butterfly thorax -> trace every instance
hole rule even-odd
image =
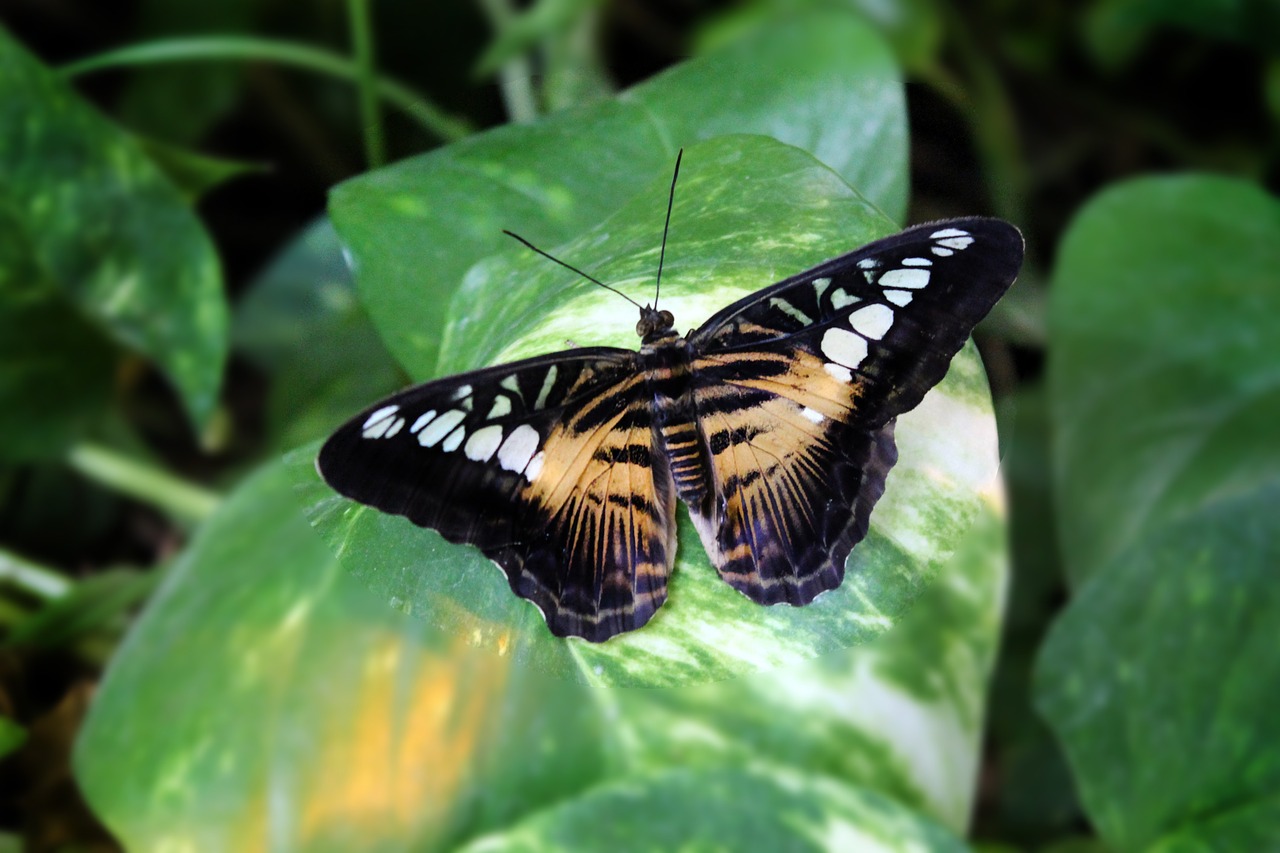
[[[685,338],[671,328],[672,321],[668,312],[662,312],[663,326],[646,334],[639,353],[639,364],[653,402],[654,421],[653,426],[657,438],[655,452],[664,454],[669,465],[679,497],[692,507],[702,507],[708,494],[708,468],[704,442],[697,425],[698,416],[694,396],[693,350]]]

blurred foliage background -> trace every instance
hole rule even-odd
[[[537,0],[533,2],[0,0],[0,849],[591,849],[723,844],[727,849],[1250,850],[1280,848],[1279,596],[1280,382],[1280,7],[1267,0],[1041,2],[906,0]],[[900,225],[969,213],[999,215],[1023,228],[1029,256],[1018,284],[977,332],[1000,426],[1004,488],[976,488],[971,508],[943,523],[887,633],[844,650],[814,641],[805,660],[747,668],[686,636],[672,647],[685,670],[715,674],[661,690],[607,685],[668,683],[633,667],[645,649],[603,655],[533,640],[540,625],[423,614],[417,580],[346,570],[303,518],[325,505],[307,476],[315,440],[384,392],[502,348],[478,328],[475,280],[536,279],[536,264],[499,257],[502,226],[560,246],[659,188],[679,144],[721,156],[730,143],[756,174],[836,175],[841,183],[766,190],[772,211],[860,198]],[[990,417],[980,381],[957,369],[921,423]],[[364,534],[376,553],[433,551],[437,543],[387,523]],[[809,154],[753,143],[715,142],[727,133],[767,134]],[[549,285],[530,283],[517,306],[560,306]],[[684,259],[718,288],[715,250]],[[786,219],[759,217],[783,245]],[[880,220],[865,212],[847,221],[874,232]],[[710,175],[735,193],[733,166]],[[760,258],[751,274],[789,274]],[[697,228],[731,227],[712,212]]]

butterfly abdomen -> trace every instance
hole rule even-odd
[[[709,492],[707,454],[704,440],[696,423],[697,414],[693,398],[692,352],[683,337],[671,334],[652,342],[646,341],[640,352],[640,361],[652,399],[661,452],[665,452],[679,497],[691,506],[702,506]]]

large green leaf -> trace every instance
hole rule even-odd
[[[25,226],[22,233],[42,277],[53,283],[82,316],[115,340],[151,358],[175,385],[195,423],[201,423],[213,411],[226,353],[227,310],[214,247],[182,196],[143,153],[135,139],[107,121],[32,57],[4,31],[0,29],[0,171],[6,176],[0,196]]]
[[[964,851],[966,846],[949,833],[881,795],[808,774],[804,775],[766,765],[698,770],[672,770],[621,781],[533,817],[504,832],[484,838],[464,848],[465,853],[550,853],[592,850],[715,851],[867,851]]]
[[[567,683],[547,684],[524,663],[517,642],[496,653],[385,607],[342,570],[295,509],[291,473],[277,464],[250,479],[202,529],[113,659],[77,745],[77,777],[93,807],[129,850],[357,849],[364,850],[436,849],[459,839],[506,825],[519,816],[576,792],[604,772],[603,727],[587,688]]]
[[[92,806],[128,849],[438,849],[558,812],[580,823],[596,803],[614,801],[620,784],[675,766],[694,768],[698,779],[738,780],[775,814],[810,815],[810,822],[784,821],[797,838],[947,839],[932,821],[962,832],[973,798],[985,682],[994,648],[1004,573],[998,513],[988,510],[945,572],[899,629],[871,644],[744,681],[667,691],[593,689],[539,673],[518,633],[499,647],[386,607],[341,569],[298,515],[291,496],[295,474],[275,464],[246,482],[198,534],[113,660],[77,746],[76,775]],[[583,839],[609,830],[612,817],[601,814]],[[863,834],[833,836],[855,814]],[[709,808],[718,799],[719,781],[704,793]],[[928,817],[913,815],[884,794]]]
[[[571,658],[553,651],[532,656],[556,666],[572,660],[568,675],[606,684],[669,685],[724,678],[740,672],[788,664],[872,638],[887,628],[952,554],[996,478],[996,440],[985,376],[974,351],[960,355],[947,378],[919,408],[898,420],[900,461],[872,518],[872,532],[849,560],[847,582],[806,608],[756,606],[717,578],[686,518],[681,519],[679,551],[669,601],[647,628],[595,645],[573,641]],[[892,231],[893,223],[807,153],[763,137],[722,137],[687,148],[667,252],[662,304],[674,312],[682,329],[695,326],[721,306],[784,276]],[[437,534],[333,496],[308,467],[302,469],[313,517],[348,565],[395,605],[500,643],[514,630],[533,649],[557,649],[566,642],[551,637],[535,607],[512,596],[503,577],[474,549],[446,544]],[[635,346],[635,309],[515,245],[474,268],[454,300],[442,365],[456,371],[563,348],[565,342]],[[572,242],[549,248],[643,300],[648,300],[669,178],[662,169],[639,196]]]
[[[1276,365],[1280,364],[1280,335],[1274,334],[1280,301],[1275,272],[1280,268],[1280,204],[1250,184],[1221,178],[1182,177],[1140,180],[1109,190],[1083,211],[1065,236],[1053,285],[1049,319],[1053,345],[1048,366],[1056,440],[1055,460],[1061,541],[1067,569],[1074,578],[1084,578],[1141,534],[1225,491],[1247,489],[1280,475],[1280,444],[1274,440],[1274,426],[1280,419]]]
[[[1280,842],[1280,713],[1280,659],[1276,654],[1276,625],[1280,623],[1280,585],[1276,581],[1280,543],[1275,534],[1280,484],[1262,490],[1221,498],[1201,511],[1156,530],[1102,568],[1084,587],[1053,631],[1040,659],[1036,686],[1040,707],[1066,746],[1087,811],[1103,836],[1118,850],[1146,849],[1165,835],[1171,849],[1247,850],[1276,849]]]
[[[1280,661],[1274,653],[1273,627],[1280,618],[1275,517],[1280,488],[1280,454],[1274,432],[1280,417],[1280,341],[1273,331],[1280,311],[1280,204],[1250,185],[1218,178],[1187,177],[1140,180],[1108,192],[1083,211],[1064,242],[1052,296],[1050,386],[1058,425],[1056,453],[1060,536],[1068,570],[1080,583],[1079,594],[1054,630],[1038,664],[1037,701],[1066,748],[1085,806],[1104,837],[1118,849],[1199,844],[1219,850],[1274,847],[1280,758],[1274,747],[1280,734]]]
[[[888,49],[872,30],[848,15],[807,16],[716,53],[683,64],[606,102],[558,114],[537,124],[505,127],[351,180],[334,190],[329,212],[351,253],[363,302],[391,351],[414,378],[435,376],[443,305],[475,264],[510,244],[501,229],[511,229],[541,244],[555,245],[595,227],[659,174],[669,173],[678,148],[722,133],[762,133],[803,148],[827,164],[894,220],[904,215],[906,200],[906,125],[902,85]],[[650,230],[644,249],[655,247],[663,212],[645,211]]]

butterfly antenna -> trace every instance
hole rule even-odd
[[[653,308],[657,309],[661,277],[665,256],[665,250],[674,200],[674,194],[683,153],[682,147],[678,153],[670,188],[668,206],[662,239],[659,264],[656,278]]]
[[[503,233],[515,239],[531,250],[572,271],[595,284],[620,296],[638,308],[643,310],[639,304],[625,294],[615,288],[600,281],[592,276],[539,248],[524,238],[504,228]]]

